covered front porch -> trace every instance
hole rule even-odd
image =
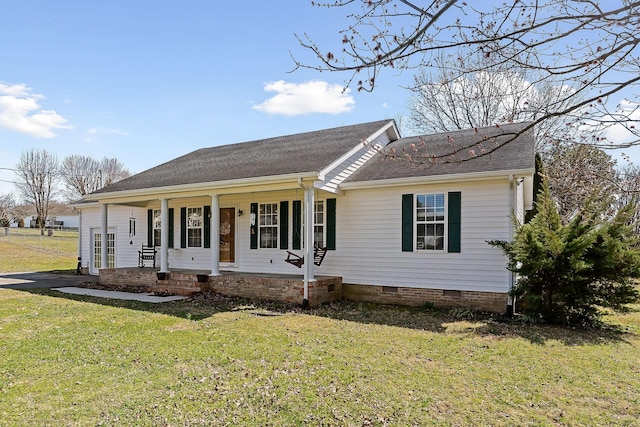
[[[98,274],[104,284],[139,283],[153,291],[185,295],[209,289],[228,295],[280,300],[306,304],[316,304],[336,299],[331,295],[308,295],[318,287],[325,287],[326,277],[316,277],[316,271],[323,263],[316,258],[316,249],[335,250],[336,200],[334,191],[318,188],[316,182],[298,177],[287,177],[277,182],[230,185],[185,192],[165,192],[152,196],[147,194],[106,197],[95,205],[89,218],[89,274]],[[152,270],[133,268],[136,266],[154,265]],[[292,256],[302,262],[291,264],[287,259]],[[209,276],[198,283],[198,274]],[[127,271],[129,277],[119,277]],[[101,227],[95,227],[97,218]]]
[[[194,270],[180,269],[169,272],[160,272],[160,269],[147,267],[143,268],[132,267],[130,268],[106,268],[99,271],[99,283],[105,287],[124,288],[138,288],[146,292],[164,293],[189,296],[204,291],[211,291],[228,296],[252,298],[274,301],[280,301],[297,304],[303,301],[305,287],[304,274],[251,273],[220,270],[218,275],[210,275],[210,270]],[[342,298],[342,278],[337,276],[318,276],[308,283],[308,303],[312,306],[334,301]]]

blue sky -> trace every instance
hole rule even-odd
[[[2,0],[0,63],[0,195],[13,191],[14,173],[1,168],[14,168],[23,150],[37,148],[56,153],[60,160],[73,153],[97,158],[116,157],[134,174],[199,148],[383,119],[393,119],[405,115],[409,92],[401,86],[411,83],[412,73],[398,74],[388,69],[379,79],[374,93],[341,92],[346,75],[302,70],[290,73],[294,66],[291,53],[304,62],[313,63],[309,53],[299,46],[294,34],[307,34],[320,45],[332,49],[339,48],[341,37],[337,32],[349,23],[346,9],[313,7],[307,0],[289,0],[265,2],[136,0],[87,1],[83,0]]]
[[[338,30],[346,23],[345,11],[314,7],[307,1],[252,2],[170,1],[22,1],[4,0],[2,6],[3,22],[0,28],[0,100],[0,168],[13,168],[24,149],[42,148],[57,154],[59,160],[72,153],[98,158],[115,157],[135,173],[199,148],[375,120],[396,118],[403,112],[409,93],[398,85],[411,79],[410,74],[385,76],[374,93],[342,93],[343,75],[300,70],[290,74],[294,66],[290,52],[303,59],[308,57],[293,35],[307,33],[322,45],[335,47],[339,42]],[[11,184],[0,181],[0,195],[14,190]],[[12,171],[0,170],[0,180],[14,180]]]

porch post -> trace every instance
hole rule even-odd
[[[211,206],[210,231],[211,253],[211,275],[216,276],[220,274],[219,269],[220,247],[220,212],[219,195],[212,195]]]
[[[101,206],[101,268],[108,268],[108,205],[104,202]]]
[[[305,198],[304,211],[304,241],[303,252],[305,261],[303,265],[304,269],[304,287],[303,306],[307,306],[309,299],[309,282],[314,282],[314,253],[313,249],[314,241],[313,225],[314,221],[314,187],[305,187],[304,194]]]
[[[161,237],[160,260],[160,272],[168,272],[168,253],[169,231],[169,218],[168,199],[164,198],[161,201]]]

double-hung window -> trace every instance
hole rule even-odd
[[[314,201],[313,226],[314,248],[321,248],[325,247],[325,225],[326,221],[325,208],[325,204],[323,200],[318,201]],[[302,220],[302,227],[304,227],[304,217]],[[302,240],[304,243],[304,235]]]
[[[196,208],[187,208],[187,247],[202,247],[203,225],[203,210],[201,206]]]
[[[161,246],[161,225],[162,227],[161,218],[161,210],[153,210],[153,246]]]
[[[416,250],[444,250],[445,232],[445,197],[444,193],[436,193],[434,194],[426,194],[416,195],[415,204],[416,238]]]
[[[258,232],[260,248],[278,248],[278,203],[259,204]]]
[[[323,248],[325,245],[325,220],[324,201],[315,201],[314,206],[314,247]]]

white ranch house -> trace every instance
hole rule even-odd
[[[341,298],[412,305],[462,306],[504,313],[510,303],[508,293],[514,281],[501,250],[486,244],[491,239],[511,240],[513,233],[512,214],[521,219],[533,200],[534,144],[530,130],[513,139],[525,124],[514,124],[401,139],[394,121],[387,120],[197,150],[116,183],[90,195],[74,206],[81,212],[80,267],[106,285],[139,285],[158,292],[187,293],[208,289],[225,294],[316,304]],[[433,154],[458,151],[446,160],[420,166],[386,158],[379,151],[413,151],[414,145]],[[156,266],[150,259],[139,269],[139,253],[144,245],[155,248]],[[318,248],[328,249],[318,266],[311,262]],[[284,260],[288,258],[304,261],[299,267]],[[475,157],[483,150],[491,153]]]

